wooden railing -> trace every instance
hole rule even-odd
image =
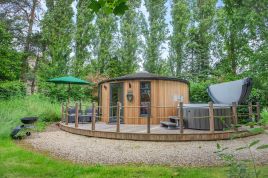
[[[238,123],[238,118],[240,115],[237,111],[238,107],[248,107],[248,112],[247,116],[250,118],[254,118],[256,119],[252,121],[259,121],[260,119],[260,105],[257,101],[256,105],[252,105],[252,103],[248,103],[248,105],[238,105],[234,102],[231,107],[231,115],[225,116],[215,116],[214,113],[215,108],[212,102],[209,102],[208,105],[209,114],[208,116],[194,117],[197,118],[209,118],[210,132],[214,133],[215,129],[214,126],[215,118],[220,117],[229,117],[233,118],[231,120],[233,127],[234,130],[237,131],[237,127],[235,127]],[[178,109],[178,115],[180,128],[178,133],[183,134],[184,132],[183,118],[184,116],[183,111],[184,107],[183,102],[179,102],[179,103],[175,109]],[[103,107],[99,106],[97,106],[93,101],[92,108],[92,112],[91,130],[94,131],[96,130],[96,118],[98,118],[101,116],[96,114],[96,110]],[[127,108],[129,107],[123,107],[120,102],[117,102],[117,106],[112,106],[117,108],[116,111],[116,128],[115,132],[120,133],[120,110],[123,108]],[[68,102],[67,104],[62,104],[62,122],[65,122],[66,125],[68,125],[68,109],[71,108]],[[147,131],[146,131],[149,135],[151,132],[151,108],[156,107],[161,107],[159,106],[151,106],[150,104],[146,107],[148,107],[147,122]],[[78,114],[79,116],[79,104],[75,102],[75,128],[79,128]],[[256,112],[254,114],[253,109],[255,107]],[[165,106],[160,106],[165,109]],[[136,106],[132,107],[134,106],[130,107],[129,108],[133,108]],[[136,107],[140,108],[140,105]],[[81,106],[80,104],[80,108],[81,110]]]

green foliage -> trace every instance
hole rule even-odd
[[[90,99],[91,99],[92,93],[92,89],[90,86],[72,85],[70,90],[69,92],[68,85],[60,84],[54,84],[43,81],[40,81],[39,84],[39,93],[46,96],[47,97],[51,98],[52,100],[63,101],[63,102],[67,101],[69,95],[71,100],[78,101],[82,100],[87,101]]]
[[[47,110],[41,113],[39,116],[40,119],[45,122],[55,122],[60,121],[61,118],[60,117],[58,113],[60,112],[55,111],[55,110],[54,108],[50,108],[50,110]]]
[[[15,97],[24,96],[26,93],[26,88],[24,83],[19,81],[0,81],[0,99],[9,99],[13,97]]]
[[[260,143],[260,140],[254,140],[248,144],[245,145],[235,149],[235,152],[232,151],[231,153],[225,152],[230,148],[226,147],[222,147],[218,142],[216,146],[217,147],[217,151],[215,152],[219,158],[225,162],[226,166],[228,166],[227,173],[228,177],[232,178],[237,177],[256,177],[256,178],[260,177],[261,172],[257,169],[256,165],[255,158],[252,151],[252,147],[255,146]],[[244,149],[248,149],[249,151],[249,155],[251,160],[243,159],[245,160],[238,160],[235,155],[237,151],[244,150]],[[257,147],[256,149],[264,149],[268,148],[268,144],[264,144]]]
[[[189,4],[190,3],[185,0],[173,0],[171,15],[172,15],[172,20],[173,32],[170,38],[170,42],[169,63],[171,72],[173,76],[180,76],[183,68],[183,65],[186,61],[186,53],[185,49],[186,43],[188,39],[187,32],[190,20],[190,13]]]
[[[200,84],[194,84],[190,91],[194,94],[191,98],[193,102],[205,102],[209,100],[205,90],[207,84],[234,80],[250,76],[254,81],[254,87],[248,101],[254,102],[259,101],[262,107],[268,105],[268,84],[267,79],[268,75],[267,60],[268,49],[267,16],[267,0],[261,0],[257,2],[253,0],[238,1],[232,0],[223,0],[223,6],[216,7],[217,0],[174,0],[170,1],[164,0],[103,0],[85,1],[79,0],[75,2],[71,0],[46,0],[46,10],[40,21],[32,21],[29,15],[34,3],[38,12],[43,7],[39,1],[24,0],[26,1],[5,1],[1,2],[2,9],[0,27],[0,80],[16,80],[27,71],[24,78],[36,80],[41,93],[44,93],[60,100],[66,97],[65,89],[48,87],[42,82],[50,78],[70,74],[81,78],[98,73],[110,78],[134,72],[140,69],[164,75],[170,75],[185,78]],[[73,94],[75,98],[87,98],[90,89],[79,89]],[[36,66],[32,71],[28,69],[26,57],[30,55],[35,61]],[[30,30],[31,22],[38,30]],[[167,17],[169,12],[171,16],[170,27]],[[148,15],[143,11],[145,5]],[[76,8],[71,7],[76,3]],[[169,49],[165,48],[168,43]],[[168,56],[164,57],[168,51]]]
[[[210,101],[209,94],[208,96],[207,89],[209,85],[209,82],[205,82],[193,83],[194,82],[190,83],[190,101],[194,103],[204,103],[204,102],[206,103]]]
[[[49,121],[58,121],[61,116],[61,108],[59,103],[55,102],[49,98],[41,95],[32,95],[34,96],[18,97],[13,97],[12,99],[8,100],[0,100],[0,137],[8,137],[11,132],[11,129],[15,128],[16,126],[21,125],[20,118],[32,116],[35,116],[40,117],[39,122],[42,120]]]
[[[74,47],[75,53],[72,70],[73,74],[78,77],[82,77],[87,75],[86,65],[85,65],[88,61],[92,60],[92,56],[90,51],[88,49],[89,45],[92,44],[96,43],[96,31],[97,29],[93,21],[93,20],[95,16],[92,12],[89,7],[89,4],[93,2],[94,1],[78,1],[77,8],[75,32],[75,38],[74,36],[75,45]]]
[[[259,146],[258,145],[257,149],[267,149],[268,148],[268,144],[263,145]]]
[[[101,37],[97,39],[95,52],[96,52],[97,59],[93,61],[92,62],[92,73],[108,74],[108,70],[113,70],[108,67],[111,66],[116,67],[112,64],[116,61],[112,61],[118,58],[114,57],[116,56],[115,52],[116,50],[114,46],[113,45],[113,36],[115,33],[117,29],[115,16],[111,14],[108,15],[102,12],[100,12],[97,16],[96,20],[97,36]]]
[[[47,6],[48,8],[42,20],[42,39],[46,46],[42,62],[40,64],[39,76],[46,80],[50,78],[55,77],[62,76],[67,74],[69,70],[70,57],[71,49],[71,45],[73,30],[73,23],[72,19],[73,13],[71,5],[73,1],[71,0],[59,0],[55,1],[47,1]]]
[[[0,80],[18,80],[19,78],[20,72],[21,60],[22,54],[14,49],[13,48],[11,43],[12,39],[12,35],[10,34],[8,30],[7,25],[4,21],[0,20],[0,70]]]
[[[268,125],[268,112],[267,108],[264,108],[261,113],[260,116],[261,114],[261,118],[260,123],[265,126],[266,125]]]
[[[109,14],[114,13],[116,15],[122,15],[129,9],[127,5],[127,0],[91,0],[89,7],[93,12],[97,13],[101,10],[103,12],[108,15]]]
[[[189,39],[187,43],[187,49],[189,56],[187,67],[193,76],[192,77],[196,78],[200,78],[201,81],[207,78],[210,71],[210,52],[212,48],[212,44],[214,36],[213,33],[213,23],[215,16],[216,10],[215,8],[216,4],[216,0],[209,0],[203,1],[199,0],[197,1],[192,1],[191,7],[192,9],[192,18],[193,20],[190,25],[189,32]]]
[[[144,35],[147,41],[146,48],[145,56],[143,65],[146,71],[153,73],[159,74],[163,73],[164,69],[162,61],[163,61],[162,56],[161,58],[162,51],[161,46],[162,48],[162,44],[166,39],[166,34],[167,32],[165,20],[166,8],[165,6],[166,0],[145,0],[145,5],[147,10],[149,14],[149,28],[147,29],[146,30]]]
[[[138,56],[140,49],[141,42],[139,39],[140,34],[141,36],[141,31],[140,27],[141,23],[140,18],[139,20],[140,15],[137,11],[137,9],[140,5],[140,0],[129,0],[128,4],[129,4],[130,9],[127,11],[125,13],[122,17],[120,22],[121,29],[120,27],[120,32],[122,36],[121,45],[123,46],[119,49],[120,59],[121,59],[118,65],[122,69],[119,69],[121,75],[129,74],[130,73],[134,73],[138,68],[138,62],[140,61]]]
[[[262,106],[267,106],[268,102],[265,97],[266,97],[266,93],[265,92],[267,91],[263,90],[262,90],[258,88],[252,88],[252,90],[248,99],[248,101],[252,102],[253,103],[259,102],[262,108]]]

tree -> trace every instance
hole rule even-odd
[[[138,54],[140,41],[138,37],[141,33],[140,26],[140,22],[139,15],[136,8],[140,6],[140,1],[134,0],[130,0],[129,3],[129,8],[121,18],[120,23],[120,30],[121,38],[120,47],[121,69],[121,73],[122,75],[135,72],[136,71],[138,67],[138,63],[139,59]]]
[[[213,23],[215,16],[216,0],[197,0],[192,3],[193,10],[192,13],[193,15],[191,25],[189,32],[190,39],[187,45],[188,49],[190,52],[189,59],[190,67],[190,71],[193,75],[197,75],[197,78],[204,79],[208,76],[210,69],[211,55],[210,57],[211,48],[211,44],[214,37],[212,30]]]
[[[173,0],[172,8],[171,12],[172,20],[172,24],[173,30],[172,34],[170,38],[170,44],[169,61],[170,69],[173,76],[180,76],[181,74],[183,65],[186,59],[185,60],[186,55],[185,50],[185,46],[188,40],[187,33],[190,20],[190,13],[189,6],[186,0]]]
[[[50,77],[54,77],[68,74],[69,70],[70,61],[71,45],[73,30],[74,29],[72,19],[73,13],[71,5],[73,0],[47,0],[46,3],[47,7],[47,11],[42,22],[42,37],[45,44],[44,56],[42,63],[41,77],[46,79]]]
[[[112,14],[108,15],[103,13],[99,13],[96,20],[97,36],[99,37],[97,42],[96,49],[96,53],[97,59],[92,61],[93,71],[94,73],[107,74],[109,77],[111,73],[108,72],[108,67],[110,62],[114,59],[115,55],[113,52],[113,35],[114,37],[117,30],[117,29],[115,17]]]
[[[145,34],[146,42],[147,40],[146,55],[144,61],[144,69],[152,73],[161,73],[163,70],[162,66],[163,62],[162,58],[161,57],[161,48],[166,39],[166,35],[167,31],[166,29],[165,18],[166,8],[165,6],[166,0],[145,0],[145,5],[149,14],[149,20],[148,18],[149,26],[148,33]]]
[[[0,67],[1,68],[0,73],[0,81],[11,80],[18,80],[20,75],[21,67],[21,59],[22,55],[14,49],[12,47],[12,36],[8,30],[8,29],[7,25],[5,21],[0,20]]]
[[[85,63],[88,62],[88,63],[92,60],[93,56],[92,55],[92,48],[94,48],[94,42],[97,37],[96,36],[96,28],[94,23],[93,20],[95,16],[93,12],[89,7],[91,1],[87,1],[79,0],[77,4],[76,26],[75,31],[75,37],[74,39],[75,43],[74,50],[75,54],[73,64],[74,62],[73,68],[74,72],[73,70],[74,75],[79,76],[85,76]]]
[[[38,21],[36,17],[37,10],[41,9],[40,8],[40,5],[38,0],[23,0],[19,1],[14,0],[10,0],[6,1],[0,2],[1,6],[1,10],[3,11],[2,16],[3,16],[9,20],[11,31],[12,31],[14,35],[12,36],[17,40],[13,40],[17,42],[17,47],[22,50],[24,54],[22,57],[20,78],[25,82],[26,82],[27,78],[27,74],[29,71],[28,57],[32,55],[35,55],[32,50],[33,47],[34,49],[34,44],[32,43],[33,29],[34,25],[38,25]]]

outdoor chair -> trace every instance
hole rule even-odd
[[[68,122],[70,123],[74,123],[75,121],[76,109],[75,108],[72,108],[68,109]],[[80,109],[78,113],[79,113],[79,116],[82,112]]]
[[[79,114],[78,120],[79,118],[79,123],[85,123],[93,121],[92,120],[93,113],[92,108],[88,108],[90,109],[86,109],[84,113]]]

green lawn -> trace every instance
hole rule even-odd
[[[57,112],[60,110],[60,104],[53,102],[51,103],[48,98],[37,96],[30,96],[32,97],[21,98],[17,98],[7,101],[0,101],[0,177],[10,177],[19,178],[23,177],[27,178],[34,177],[61,177],[65,178],[70,177],[117,177],[115,178],[124,177],[165,177],[200,178],[218,178],[225,177],[225,168],[220,167],[198,168],[190,168],[176,167],[160,166],[138,165],[118,165],[114,166],[98,165],[82,165],[56,159],[43,154],[30,151],[15,144],[8,136],[12,127],[13,129],[19,122],[19,118],[20,118],[26,115],[36,115],[42,118],[53,117],[57,118],[61,114]],[[268,173],[268,165],[260,168],[262,173],[261,177],[267,177]],[[39,124],[44,126],[44,122],[39,122]]]
[[[4,177],[72,177],[173,177],[203,177],[205,178],[210,177],[224,177],[224,168],[176,168],[161,166],[133,165],[118,165],[114,166],[96,165],[89,165],[85,166],[68,162],[67,161],[57,160],[41,154],[28,151],[16,145],[9,139],[5,139],[0,141],[0,175]]]
[[[224,172],[225,168],[220,167],[198,168],[168,167],[166,166],[133,165],[118,165],[114,166],[98,165],[86,165],[76,164],[62,160],[58,160],[42,154],[26,150],[16,145],[12,140],[8,139],[2,139],[0,142],[0,177],[28,177],[65,177],[63,178],[72,177],[140,177],[166,177],[197,178],[217,178],[226,177]],[[268,165],[266,166],[260,167],[262,173],[260,177],[267,177],[263,175],[268,175]]]

